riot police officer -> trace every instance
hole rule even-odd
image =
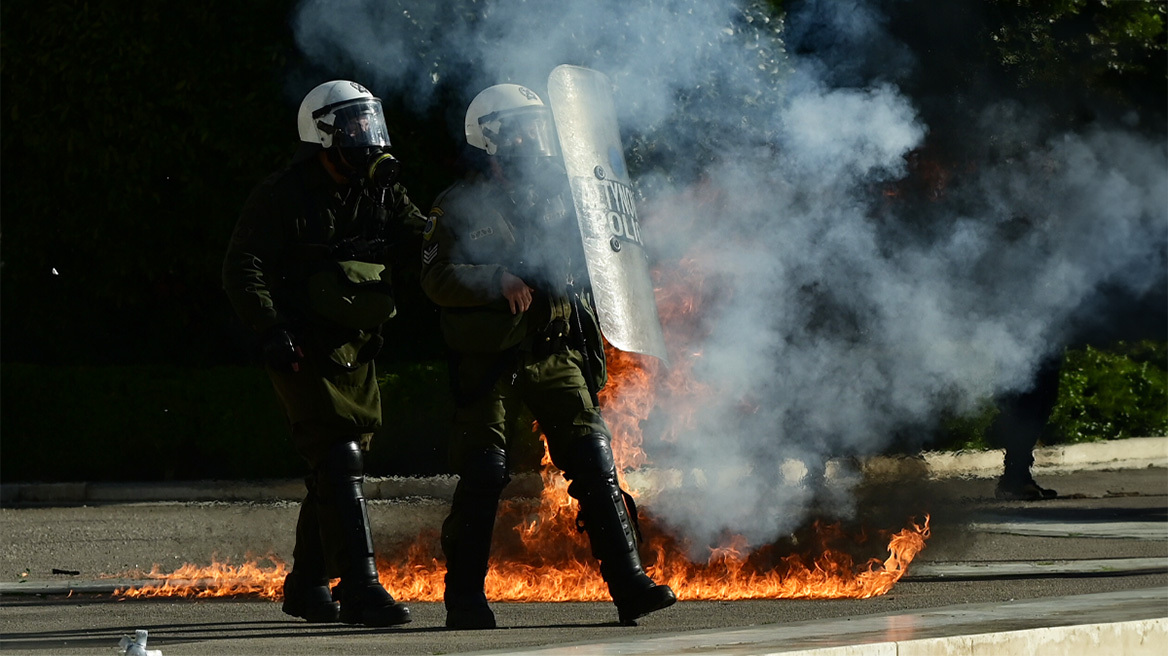
[[[398,163],[389,152],[390,143],[380,101],[358,83],[336,79],[313,88],[300,104],[298,119],[300,146],[291,163],[258,185],[245,203],[226,254],[222,274],[224,288],[240,318],[259,335],[267,371],[289,419],[294,447],[311,467],[296,529],[293,568],[284,581],[284,612],[310,621],[385,626],[410,622],[409,608],[395,601],[379,582],[363,489],[365,451],[383,418],[373,358],[382,347],[381,325],[395,314],[390,272],[397,252],[404,248],[415,254],[424,218],[397,180]],[[341,582],[331,591],[328,583],[337,576]]]
[[[495,628],[496,621],[483,592],[499,495],[509,481],[506,426],[524,404],[531,411],[546,436],[551,459],[570,481],[568,491],[579,503],[579,516],[623,624],[676,602],[670,587],[656,584],[646,575],[639,558],[635,507],[618,486],[609,430],[600,413],[595,394],[607,378],[600,331],[589,289],[582,242],[554,132],[551,113],[536,93],[517,84],[501,84],[485,89],[471,103],[465,117],[465,138],[479,158],[478,169],[440,194],[433,205],[423,236],[422,287],[440,309],[440,325],[449,350],[456,405],[450,463],[459,477],[450,512],[443,524],[441,540],[447,567],[444,596],[449,628]]]

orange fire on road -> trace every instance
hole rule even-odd
[[[691,560],[688,547],[655,521],[649,508],[642,508],[642,556],[647,572],[656,581],[670,585],[681,600],[725,600],[795,598],[867,598],[887,593],[904,574],[931,534],[927,515],[922,524],[913,523],[888,538],[886,559],[870,557],[857,562],[851,554],[863,536],[845,535],[839,526],[814,525],[796,547],[775,544],[752,548],[739,536],[712,550],[704,561]],[[544,450],[542,495],[539,500],[504,499],[496,526],[486,592],[490,600],[519,602],[606,601],[610,598],[584,536],[576,530],[576,503],[567,493],[566,483]],[[613,433],[613,452],[621,473],[649,465],[642,444],[641,427],[662,394],[693,401],[687,404],[670,403],[671,407],[699,408],[701,398],[710,394],[690,373],[701,355],[690,346],[698,341],[693,317],[700,313],[701,276],[691,265],[658,276],[657,298],[672,364],[664,368],[654,359],[608,349],[609,383],[600,395],[603,413]],[[266,567],[254,561],[238,566],[218,563],[206,568],[187,565],[167,575],[155,570],[117,576],[146,578],[151,582],[115,592],[119,597],[198,597],[243,596],[279,599],[287,565],[272,555]],[[444,567],[436,526],[396,553],[379,550],[380,580],[396,599],[408,601],[442,601]],[[671,432],[685,426],[690,418],[673,411],[661,439],[673,439]],[[621,482],[636,498],[646,491]]]
[[[869,598],[887,593],[907,570],[908,565],[924,547],[930,531],[927,515],[922,525],[913,524],[890,537],[886,560],[871,559],[858,565],[845,550],[824,547],[814,557],[796,553],[781,555],[773,545],[750,551],[740,542],[712,550],[706,562],[691,562],[675,539],[656,528],[651,522],[642,522],[645,541],[642,551],[648,574],[657,581],[671,585],[681,600],[696,600]],[[575,532],[575,509],[560,476],[544,473],[546,488],[538,505],[512,500],[504,502],[495,536],[491,568],[486,581],[486,593],[490,600],[515,602],[604,601],[610,599],[583,537]],[[120,597],[256,597],[280,600],[282,581],[288,570],[282,560],[269,556],[270,566],[263,566],[254,561],[238,566],[221,563],[202,568],[188,564],[166,575],[155,569],[118,576],[147,579],[151,582],[114,592]],[[442,601],[444,569],[436,530],[419,536],[403,554],[382,553],[379,562],[380,581],[400,601]],[[815,526],[813,542],[820,546],[848,539],[834,526]]]

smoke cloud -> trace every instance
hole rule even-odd
[[[753,3],[724,0],[534,0],[491,3],[466,0],[334,2],[307,0],[295,12],[296,39],[305,54],[320,64],[342,61],[364,66],[365,82],[380,94],[403,94],[419,112],[449,111],[456,140],[464,107],[481,88],[501,82],[519,82],[542,93],[550,69],[567,62],[600,70],[612,78],[629,161],[634,167],[646,242],[654,260],[697,268],[705,301],[698,341],[686,345],[697,381],[710,391],[695,412],[693,399],[663,399],[654,412],[670,425],[668,439],[650,444],[653,465],[684,472],[686,491],[653,498],[648,507],[700,547],[731,531],[759,544],[793,530],[825,493],[842,515],[849,507],[845,476],[825,490],[809,484],[832,457],[874,454],[906,434],[925,434],[943,412],[969,412],[987,398],[1028,389],[1042,360],[1061,351],[1070,333],[1068,321],[1087,310],[1102,284],[1139,294],[1163,284],[1168,226],[1168,156],[1164,143],[1122,126],[1095,125],[1073,133],[1048,133],[1040,111],[991,98],[970,114],[969,139],[985,141],[929,187],[912,187],[908,174],[932,130],[897,82],[916,67],[911,51],[891,38],[875,4],[798,2],[782,26]],[[460,97],[459,107],[436,107],[438,97]],[[790,474],[790,461],[802,462],[810,477]]]

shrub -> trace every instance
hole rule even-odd
[[[1103,350],[1088,346],[1080,350],[1068,350],[1060,373],[1058,397],[1049,421],[1050,432],[1057,441],[1072,443],[1131,437],[1168,435],[1168,342],[1143,341],[1133,344],[1121,342],[1113,349]]]

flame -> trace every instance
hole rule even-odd
[[[157,597],[184,597],[195,598],[218,597],[257,597],[275,599],[282,598],[282,583],[287,571],[285,562],[273,555],[269,555],[262,559],[253,560],[237,566],[227,563],[214,563],[210,566],[202,567],[191,564],[185,564],[169,574],[162,574],[159,564],[154,564],[149,572],[134,570],[112,577],[158,581],[113,591],[115,596],[130,598]],[[263,559],[272,562],[271,566],[262,565]]]
[[[741,536],[730,536],[725,544],[711,550],[705,562],[692,562],[683,544],[654,521],[650,513],[642,512],[642,556],[646,571],[656,582],[669,584],[681,600],[869,598],[887,593],[901,578],[930,535],[928,515],[920,525],[914,523],[889,538],[887,559],[869,558],[858,564],[849,553],[863,537],[845,535],[839,525],[813,525],[798,549],[774,544],[752,549]],[[543,488],[539,500],[510,499],[502,501],[493,541],[491,565],[485,584],[488,600],[515,602],[606,601],[610,598],[584,536],[576,528],[576,502],[567,493],[567,483],[551,463],[545,444],[542,471]],[[608,348],[609,383],[600,394],[603,413],[612,432],[614,456],[625,488],[635,497],[639,492],[624,481],[624,472],[648,465],[640,428],[662,395],[679,396],[692,402],[669,405],[694,410],[709,392],[690,373],[702,355],[688,345],[699,342],[703,277],[694,261],[683,260],[675,271],[654,272],[659,285],[656,292],[672,366],[663,368],[656,360]],[[166,576],[156,566],[143,576],[151,582],[114,593],[124,597],[177,596],[181,597],[250,596],[279,600],[286,564],[272,555],[268,567],[253,561],[237,567],[219,563],[203,568],[187,565]],[[424,532],[398,552],[380,551],[379,579],[397,600],[441,601],[445,571],[437,528]],[[661,439],[674,439],[678,430],[690,424],[693,416],[673,411]]]
[[[934,145],[926,145],[911,151],[905,155],[907,175],[887,185],[883,190],[883,196],[888,199],[918,199],[928,201],[939,201],[947,196],[955,178],[972,171],[976,167],[970,162],[963,163],[946,159]]]
[[[748,552],[740,538],[713,550],[705,563],[695,563],[683,556],[674,540],[657,534],[642,548],[648,574],[655,580],[672,586],[681,600],[804,599],[867,598],[886,594],[901,578],[930,535],[928,515],[921,526],[914,523],[890,537],[886,560],[870,559],[858,567],[843,550],[829,549],[812,558],[798,554],[776,556],[772,547]],[[566,527],[569,513],[561,512],[546,519],[540,514],[547,509],[547,495],[532,518],[513,528],[510,538],[496,533],[491,568],[484,587],[490,600],[516,602],[607,601],[610,597],[584,541],[567,530],[574,530],[574,520]],[[221,563],[203,567],[187,564],[169,574],[162,574],[156,564],[148,573],[128,572],[115,577],[147,579],[135,587],[116,589],[113,595],[126,598],[170,597],[193,598],[226,597],[252,597],[279,600],[287,565],[276,556],[267,556],[270,566],[253,561],[237,566]],[[378,564],[381,583],[399,600],[441,602],[445,568],[436,531],[421,535],[400,558],[384,553]],[[499,523],[516,516],[521,504],[506,503]],[[816,526],[817,534],[831,533],[832,527]]]

